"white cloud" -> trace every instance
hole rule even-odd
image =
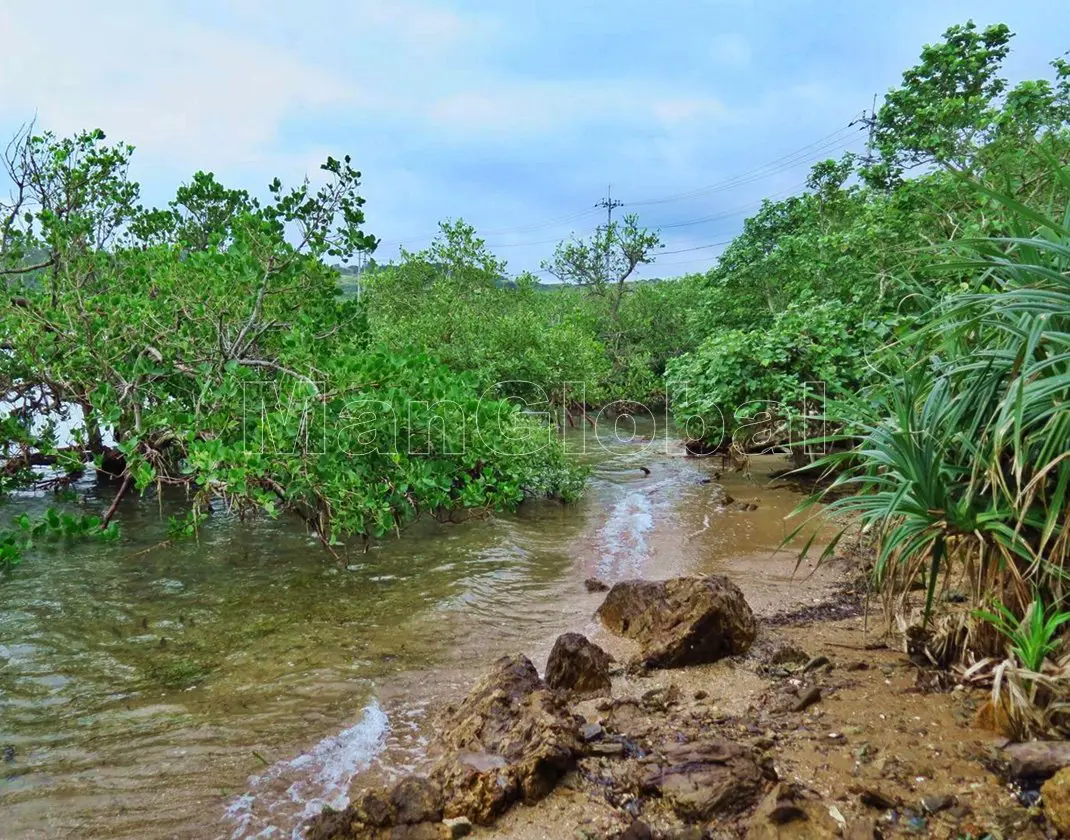
[[[17,122],[36,112],[42,125],[63,134],[99,126],[112,137],[140,146],[139,154],[197,166],[249,163],[270,150],[284,121],[303,112],[361,103],[361,92],[344,80],[286,53],[167,14],[147,12],[141,8],[72,3],[14,7],[0,12],[0,30],[5,32],[6,45],[0,56],[0,116]]]

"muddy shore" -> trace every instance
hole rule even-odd
[[[742,589],[757,618],[758,636],[747,653],[710,664],[655,670],[613,667],[609,691],[569,700],[569,709],[591,739],[577,750],[579,758],[545,797],[531,805],[515,804],[490,826],[471,826],[471,836],[520,840],[599,840],[603,838],[696,840],[700,838],[831,837],[1040,838],[1057,836],[1045,820],[1034,785],[1017,783],[1006,775],[1000,735],[975,726],[975,716],[987,695],[958,688],[937,672],[914,665],[900,649],[887,646],[882,616],[867,610],[860,593],[843,582],[856,578],[857,567],[843,560],[818,568],[797,568],[793,554],[740,558],[725,564],[724,573]],[[742,805],[690,821],[656,791],[637,794],[634,780],[645,772],[655,753],[674,743],[686,747],[713,743],[739,745],[762,771],[761,790]],[[619,663],[635,662],[637,646],[597,625],[589,625],[588,636]],[[355,780],[354,793],[383,781],[371,775]],[[594,591],[590,596],[593,613],[606,595]]]

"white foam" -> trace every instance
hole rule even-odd
[[[232,840],[243,840],[289,836],[294,840],[300,840],[302,823],[319,813],[326,805],[339,810],[347,805],[350,785],[354,776],[366,768],[382,749],[390,728],[388,716],[374,699],[365,707],[361,719],[354,725],[317,743],[311,750],[294,758],[278,762],[263,773],[249,778],[249,790],[227,805],[226,816],[237,825],[231,835]]]
[[[615,580],[628,575],[640,575],[649,553],[646,535],[654,526],[654,506],[647,492],[634,491],[628,493],[614,505],[607,522],[598,533],[598,543],[601,553],[598,563],[598,575]]]

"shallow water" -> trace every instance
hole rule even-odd
[[[588,493],[580,504],[528,503],[517,514],[451,525],[420,523],[399,539],[336,563],[291,522],[245,524],[217,516],[202,529],[199,540],[163,547],[168,507],[146,498],[123,508],[121,542],[35,551],[0,587],[0,799],[4,838],[291,837],[302,819],[326,804],[342,805],[351,777],[375,760],[387,774],[420,763],[420,724],[430,700],[458,693],[496,655],[524,650],[540,665],[558,632],[588,626],[594,602],[581,585],[591,575],[611,581],[712,569],[726,557],[774,549],[787,529],[783,519],[798,502],[796,492],[766,486],[771,460],[756,464],[753,478],[730,473],[722,483],[738,499],[761,498],[759,511],[733,514],[718,509],[710,496],[720,459],[685,459],[679,447],[650,426],[638,431],[658,438],[652,443],[568,439],[594,471]],[[12,501],[0,515],[45,505],[46,499]]]

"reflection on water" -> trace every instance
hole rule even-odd
[[[787,490],[760,490],[759,483],[735,475],[725,484],[738,499],[762,494],[762,510],[741,516],[718,511],[706,483],[716,463],[682,458],[672,445],[592,445],[581,456],[595,470],[587,497],[575,507],[543,502],[525,505],[517,515],[450,525],[419,523],[402,538],[336,563],[289,521],[250,524],[215,517],[196,541],[164,546],[168,506],[148,498],[123,507],[121,542],[36,551],[0,587],[0,793],[4,837],[287,837],[303,817],[327,803],[342,804],[350,777],[380,755],[383,773],[399,773],[419,762],[419,725],[429,699],[458,692],[495,656],[522,649],[539,662],[557,633],[588,623],[593,606],[580,581],[594,574],[608,581],[715,567],[718,557],[775,547],[785,530],[782,520],[799,498]],[[18,499],[3,514],[46,504],[44,499]]]

